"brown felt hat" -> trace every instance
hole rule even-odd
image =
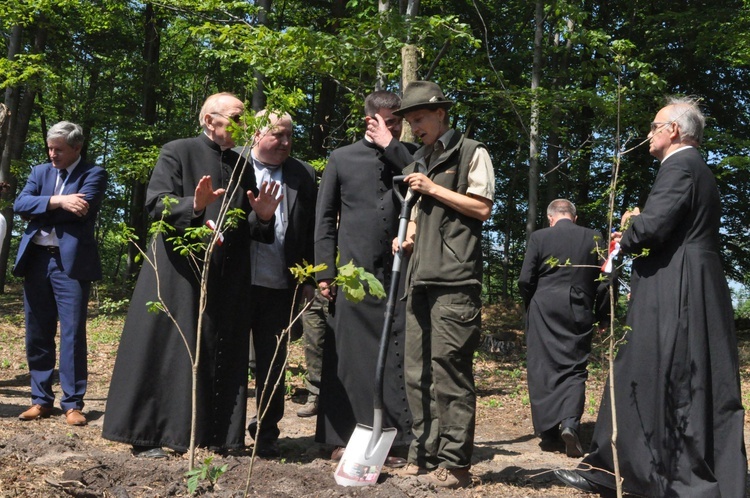
[[[403,117],[405,113],[425,108],[431,109],[440,108],[448,109],[453,105],[453,101],[447,99],[438,85],[428,81],[413,81],[407,85],[401,103],[401,107],[392,113]]]

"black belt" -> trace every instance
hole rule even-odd
[[[48,245],[43,245],[32,243],[35,247],[51,254],[59,254],[59,248],[58,246]]]

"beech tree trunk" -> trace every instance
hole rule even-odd
[[[526,234],[527,240],[536,227],[536,221],[538,210],[538,196],[540,164],[539,160],[541,140],[539,134],[540,111],[537,93],[541,79],[543,27],[544,19],[544,4],[543,0],[537,0],[535,14],[535,30],[531,85],[531,107],[529,133],[530,144],[529,153],[529,168],[528,183],[529,187],[528,204],[528,211],[526,227]]]

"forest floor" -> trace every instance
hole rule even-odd
[[[196,496],[241,497],[249,481],[248,496],[269,497],[371,497],[386,498],[409,497],[581,497],[590,495],[562,486],[553,475],[553,469],[574,467],[579,460],[566,457],[564,452],[542,452],[533,433],[528,398],[520,311],[496,306],[486,311],[486,326],[497,333],[487,336],[474,364],[478,394],[475,446],[472,471],[476,482],[472,488],[459,490],[434,490],[412,478],[400,477],[384,468],[377,485],[365,487],[341,487],[333,479],[335,464],[328,459],[332,448],[314,442],[315,418],[299,418],[294,414],[305,400],[303,348],[297,340],[291,348],[286,414],[281,425],[281,458],[273,460],[252,459],[250,450],[223,457],[199,448],[195,463],[205,469],[227,465],[227,470],[212,487],[207,480],[200,481]],[[92,309],[116,308],[117,302],[93,299],[89,327],[89,387],[84,411],[90,423],[84,427],[68,427],[58,407],[50,418],[25,423],[16,417],[29,406],[30,388],[25,356],[22,296],[16,289],[0,296],[0,497],[111,497],[118,498],[188,496],[187,480],[188,456],[174,454],[159,460],[132,457],[129,446],[105,440],[101,436],[109,383],[123,320],[123,312],[105,314]],[[589,443],[607,370],[592,365],[581,435],[584,448]],[[739,333],[744,406],[750,403],[750,329]],[[248,418],[254,414],[254,399],[248,399]]]

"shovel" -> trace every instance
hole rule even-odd
[[[397,433],[396,428],[383,428],[383,379],[389,340],[399,286],[403,248],[411,208],[418,197],[410,188],[404,198],[395,183],[403,182],[405,175],[393,177],[394,191],[401,204],[398,232],[398,250],[394,256],[391,280],[383,327],[381,335],[375,377],[373,427],[357,424],[333,475],[338,485],[346,486],[363,486],[376,483]]]

